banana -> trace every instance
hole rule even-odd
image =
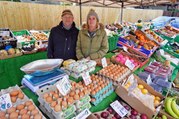
[[[176,99],[173,99],[171,105],[171,107],[174,113],[179,117],[179,110],[176,103]]]
[[[162,119],[166,119],[168,118],[164,115],[162,115]]]
[[[173,117],[177,119],[179,118],[179,116],[176,115],[173,111],[171,105],[173,98],[169,97],[167,99],[166,97],[165,104],[165,109],[167,112],[169,114]]]

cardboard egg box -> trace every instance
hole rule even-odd
[[[24,100],[20,102],[17,103],[8,109],[4,111],[1,111],[0,113],[2,114],[1,117],[1,118],[5,117],[6,119],[11,118],[18,118],[18,119],[22,118],[26,118],[41,119],[46,119],[43,115],[35,105],[32,100],[27,99],[25,100]]]
[[[140,84],[144,86],[144,88],[148,90],[148,93],[147,94],[156,96],[160,98],[161,99],[159,104],[153,108],[149,108],[146,104],[151,104],[148,102],[154,102],[151,100],[147,101],[147,99],[145,103],[146,103],[145,105],[143,101],[142,103],[142,100],[137,97],[136,96],[138,95],[133,95],[131,92],[132,91],[135,89],[133,85],[131,86],[127,89],[126,90],[125,84],[129,79],[129,77],[125,79],[124,78],[121,82],[121,85],[118,85],[117,89],[116,87],[116,91],[117,95],[127,102],[129,105],[140,113],[143,113],[147,115],[149,119],[153,117],[156,113],[156,109],[160,106],[161,106],[163,98],[164,98],[161,94],[157,92],[150,86],[138,77],[135,75],[133,75],[136,80],[137,78],[137,84]],[[130,91],[129,93],[128,90]],[[152,99],[151,97],[150,99]]]
[[[112,64],[104,68],[98,72],[97,71],[97,75],[102,76],[105,80],[109,80],[112,81],[114,86],[117,86],[120,81],[132,73],[131,72],[125,65],[125,67],[121,65],[117,64]],[[109,72],[108,70],[110,70],[110,74]]]
[[[59,91],[57,91],[57,89],[56,84],[49,86],[43,87],[41,90],[37,91],[37,93],[39,96],[38,100],[39,100],[41,106],[40,106],[46,113],[51,114],[53,118],[57,119],[59,118],[63,118],[68,119],[66,118],[71,118],[71,116],[75,116],[77,114],[81,111],[81,108],[84,108],[85,105],[89,103],[90,99],[89,96],[90,95],[86,93],[81,97],[77,100],[76,100],[74,96],[72,102],[71,102],[67,99],[71,99],[72,93],[73,92],[80,89],[81,88],[79,84],[76,83],[71,81],[72,87],[70,92],[65,96],[60,95]],[[66,104],[66,107],[65,105],[61,106],[61,103]],[[90,105],[89,107],[89,105],[85,107],[88,108],[86,107],[90,108],[92,106]],[[73,86],[76,85],[76,88]],[[50,95],[51,97],[50,99],[49,97]],[[78,93],[81,94],[81,92]],[[47,99],[48,96],[49,99]],[[75,97],[75,94],[74,95]]]
[[[17,84],[16,86],[10,87],[6,89],[2,89],[0,92],[0,96],[4,95],[5,94],[9,94],[11,99],[12,105],[14,105],[28,99],[28,98],[19,87]]]

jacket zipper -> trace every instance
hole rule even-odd
[[[67,39],[66,37],[65,42],[64,52],[64,56],[65,56],[66,48]]]
[[[91,38],[90,41],[90,47],[89,48],[87,58],[90,54],[91,50],[92,39],[94,38]]]

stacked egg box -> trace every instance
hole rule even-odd
[[[63,96],[62,96],[58,90],[55,85],[44,87],[40,90],[43,90],[43,93],[36,93],[40,96],[39,97],[38,99],[40,103],[40,107],[42,107],[44,111],[44,112],[48,114],[48,116],[51,115],[51,118],[54,119],[69,119],[75,116],[85,109],[87,108],[88,110],[91,106],[90,101],[89,92],[81,86],[81,85],[74,82],[71,82],[72,87],[70,91],[67,95]]]
[[[67,74],[77,79],[82,76],[83,73],[86,72],[90,72],[94,71],[96,66],[96,62],[92,60],[83,59],[81,60],[80,60],[76,62],[74,62],[70,64],[65,67],[64,68]]]
[[[101,77],[103,76],[93,75],[92,74],[91,79],[92,80],[91,85],[90,83],[87,87],[90,92],[91,99],[91,103],[96,106],[97,105],[105,98],[111,94],[111,92],[112,94],[114,90],[112,82],[103,78]]]
[[[98,75],[103,77],[104,79],[108,79],[113,82],[113,85],[116,86],[118,85],[120,81],[126,77],[131,74],[131,72],[127,67],[116,64],[112,64],[104,68],[97,73]]]
[[[20,119],[18,118],[25,119],[25,118],[32,119],[45,119],[45,118],[39,110],[35,105],[32,100],[28,99],[28,98],[16,84],[16,86],[7,88],[8,89],[2,89],[0,92],[0,96],[5,95],[3,94],[7,94],[9,93],[11,99],[12,105],[13,106],[5,110],[1,110],[0,113],[0,115],[1,119],[9,119],[16,118]]]

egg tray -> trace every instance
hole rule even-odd
[[[19,117],[14,117],[19,119],[23,118],[22,117],[25,113],[28,114],[31,119],[46,119],[41,112],[35,105],[31,99],[28,99],[24,100],[20,102],[17,103],[10,108],[4,111],[1,111],[7,113],[5,114],[5,118],[7,119],[11,118],[11,116],[16,115],[18,113],[18,116]],[[11,108],[14,108],[12,107],[19,108],[19,109],[16,109],[16,111],[17,113],[15,115],[13,113],[12,115],[12,110],[15,110]],[[40,114],[41,116],[41,118],[37,117],[39,118],[35,117],[36,114]],[[35,112],[32,112],[33,110],[37,110],[38,112],[39,113]],[[11,111],[11,114],[8,114],[8,111]],[[32,108],[31,109],[29,108],[31,105]],[[26,109],[25,110],[22,110],[24,109],[20,109],[22,108]],[[27,105],[25,106],[23,107],[23,105]],[[1,117],[2,118],[3,118],[2,114]],[[33,104],[34,107],[32,107]],[[28,111],[27,112],[25,111],[26,110]],[[20,105],[22,106],[19,106]],[[35,109],[32,109],[33,108]],[[32,114],[33,113],[35,114]]]
[[[63,117],[67,117],[73,113],[75,113],[77,106],[76,108],[76,104],[79,104],[83,102],[84,103],[85,101],[89,101],[90,99],[88,95],[85,95],[84,98],[82,98],[79,100],[72,102],[74,103],[67,106],[69,107],[62,109],[62,111],[57,112],[53,109],[55,108],[52,108],[48,102],[46,102],[46,101],[43,97],[44,94],[46,93],[50,93],[51,91],[55,91],[58,89],[54,86],[56,85],[51,85],[53,86],[47,86],[42,88],[42,91],[44,92],[39,91],[41,92],[38,91],[37,93],[39,96],[38,100],[40,103],[41,107],[45,108],[48,113],[52,113],[55,118]]]
[[[121,79],[122,80],[131,74],[131,71],[129,69],[126,73],[125,71],[125,74],[124,74],[120,77],[117,78],[117,80],[115,80],[111,78],[99,73],[100,72],[97,73],[98,75],[103,77],[104,79],[112,81],[113,85],[116,86],[120,83]]]
[[[81,107],[87,103],[90,102],[91,99],[89,95],[84,96],[81,100],[80,98],[80,100],[75,102],[75,104],[76,108],[80,108]]]
[[[89,68],[81,72],[75,72],[65,69],[65,72],[69,75],[75,78],[76,79],[80,78],[84,72],[89,72],[89,73],[94,71],[95,69],[95,67],[90,67],[92,68]]]
[[[112,87],[110,87],[109,90],[108,90],[99,96],[99,98],[95,98],[97,99],[93,102],[91,101],[92,104],[96,106],[97,105],[105,98],[114,92],[114,88]]]
[[[109,90],[112,86],[112,82],[109,82],[109,84],[103,88],[94,95],[90,94],[90,96],[96,99],[100,98],[102,96],[100,95],[104,93],[104,92]]]
[[[90,102],[87,103],[83,105],[83,106],[76,110],[77,114],[78,114],[84,110],[86,109],[90,109],[91,107],[91,106]]]
[[[62,116],[59,118],[60,117],[55,117],[52,113],[48,112],[46,108],[44,106],[40,105],[39,108],[51,119],[70,119],[74,117],[76,114],[77,113],[73,113],[67,117],[62,117]],[[58,114],[58,116],[59,116],[59,115]]]
[[[12,106],[13,105],[23,102],[22,101],[28,100],[29,99],[23,92],[19,87],[20,86],[16,85],[15,86],[7,88],[8,89],[2,89],[0,92],[0,96],[2,96],[4,94],[11,93],[12,91],[16,91],[17,90],[21,91],[21,92],[24,96],[23,95],[23,99],[17,98],[15,102],[14,103],[12,102]],[[11,95],[10,97],[12,97]],[[17,93],[17,95],[18,95],[18,94]],[[15,95],[15,97],[16,97],[16,96]],[[12,101],[12,98],[11,100]]]

